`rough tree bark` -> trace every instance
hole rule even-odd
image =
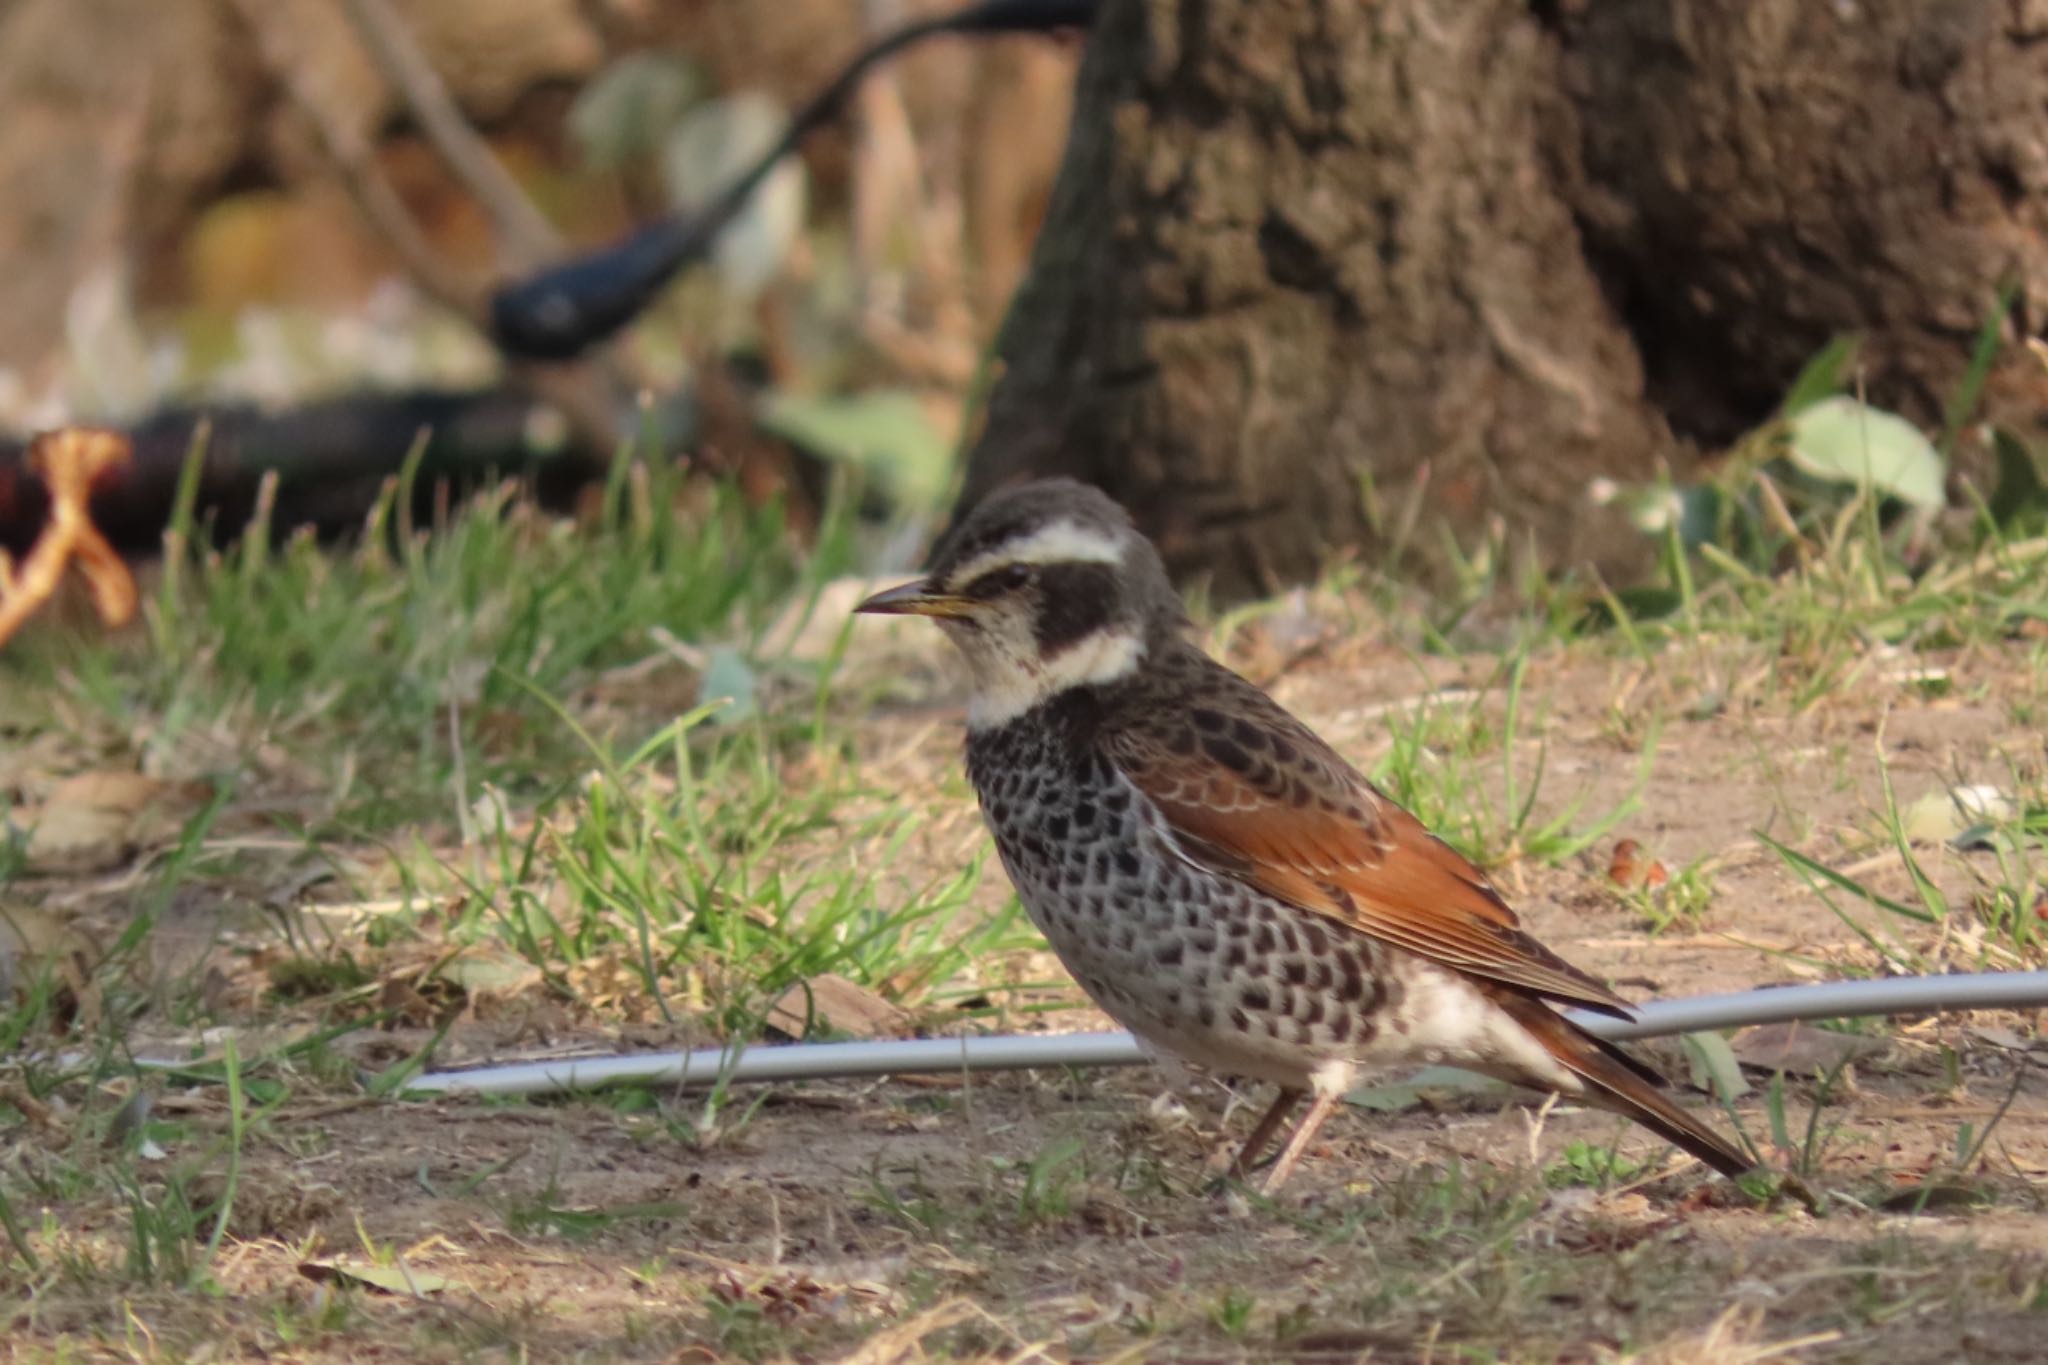
[[[1873,396],[1924,416],[1949,393],[1999,282],[2020,283],[2016,325],[2031,328],[2047,284],[2048,4],[2038,0],[1861,0],[1850,6],[1767,0],[1108,0],[1084,62],[1068,156],[1035,257],[999,343],[1000,373],[966,477],[961,507],[1020,476],[1068,472],[1123,499],[1182,574],[1208,576],[1228,595],[1310,574],[1331,548],[1374,541],[1363,480],[1390,506],[1419,489],[1425,511],[1464,531],[1500,515],[1529,530],[1544,560],[1626,570],[1642,546],[1586,495],[1595,475],[1642,479],[1662,464],[1683,475],[1707,446],[1762,418],[1802,360],[1839,330],[1866,329]],[[2041,392],[2010,376],[1992,390],[2007,407],[2040,407]]]
[[[1867,330],[1866,381],[1883,402],[1932,418],[1948,399],[1999,284],[2016,285],[2012,324],[2018,335],[2039,335],[2048,284],[2048,0],[1860,0],[1848,6],[1781,0],[1640,0],[1584,5],[1561,23],[1563,80],[1578,109],[1578,173],[1569,192],[1591,258],[1626,317],[1647,366],[1650,397],[1681,431],[1708,441],[1728,440],[1770,408],[1802,361],[1838,331]],[[2005,418],[2028,423],[2044,404],[2038,366],[2018,355],[1993,396]]]

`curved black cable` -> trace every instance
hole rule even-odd
[[[658,218],[617,243],[499,288],[490,301],[491,338],[504,353],[524,360],[569,360],[630,322],[681,269],[706,255],[717,238],[779,162],[812,131],[832,118],[869,69],[934,35],[1047,31],[1090,25],[1099,0],[983,0],[967,9],[906,24],[886,35],[854,57],[793,119],[778,142],[711,202],[688,216],[670,215]]]

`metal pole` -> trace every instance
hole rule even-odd
[[[412,1080],[403,1093],[414,1095],[453,1093],[512,1095],[578,1091],[620,1082],[684,1085],[736,1084],[897,1074],[993,1071],[1039,1067],[1136,1065],[1151,1059],[1132,1034],[1117,1032],[746,1046],[624,1056],[593,1056],[430,1073]],[[2048,971],[1912,977],[1810,984],[1653,1002],[1640,1007],[1632,1022],[1573,1011],[1573,1021],[1598,1036],[1617,1041],[1773,1022],[1949,1011],[2048,1007]]]

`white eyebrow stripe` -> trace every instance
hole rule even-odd
[[[1043,564],[1069,562],[1123,563],[1125,547],[1118,538],[1084,526],[1072,520],[1063,519],[1049,524],[1025,537],[999,546],[963,564],[949,575],[947,586],[955,590],[963,588],[989,569],[1010,564]]]

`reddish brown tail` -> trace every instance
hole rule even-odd
[[[1662,1078],[1609,1043],[1596,1038],[1537,1001],[1522,999],[1509,1005],[1512,1014],[1562,1063],[1589,1087],[1586,1098],[1651,1130],[1731,1178],[1753,1169],[1757,1163],[1714,1130],[1661,1093]]]

